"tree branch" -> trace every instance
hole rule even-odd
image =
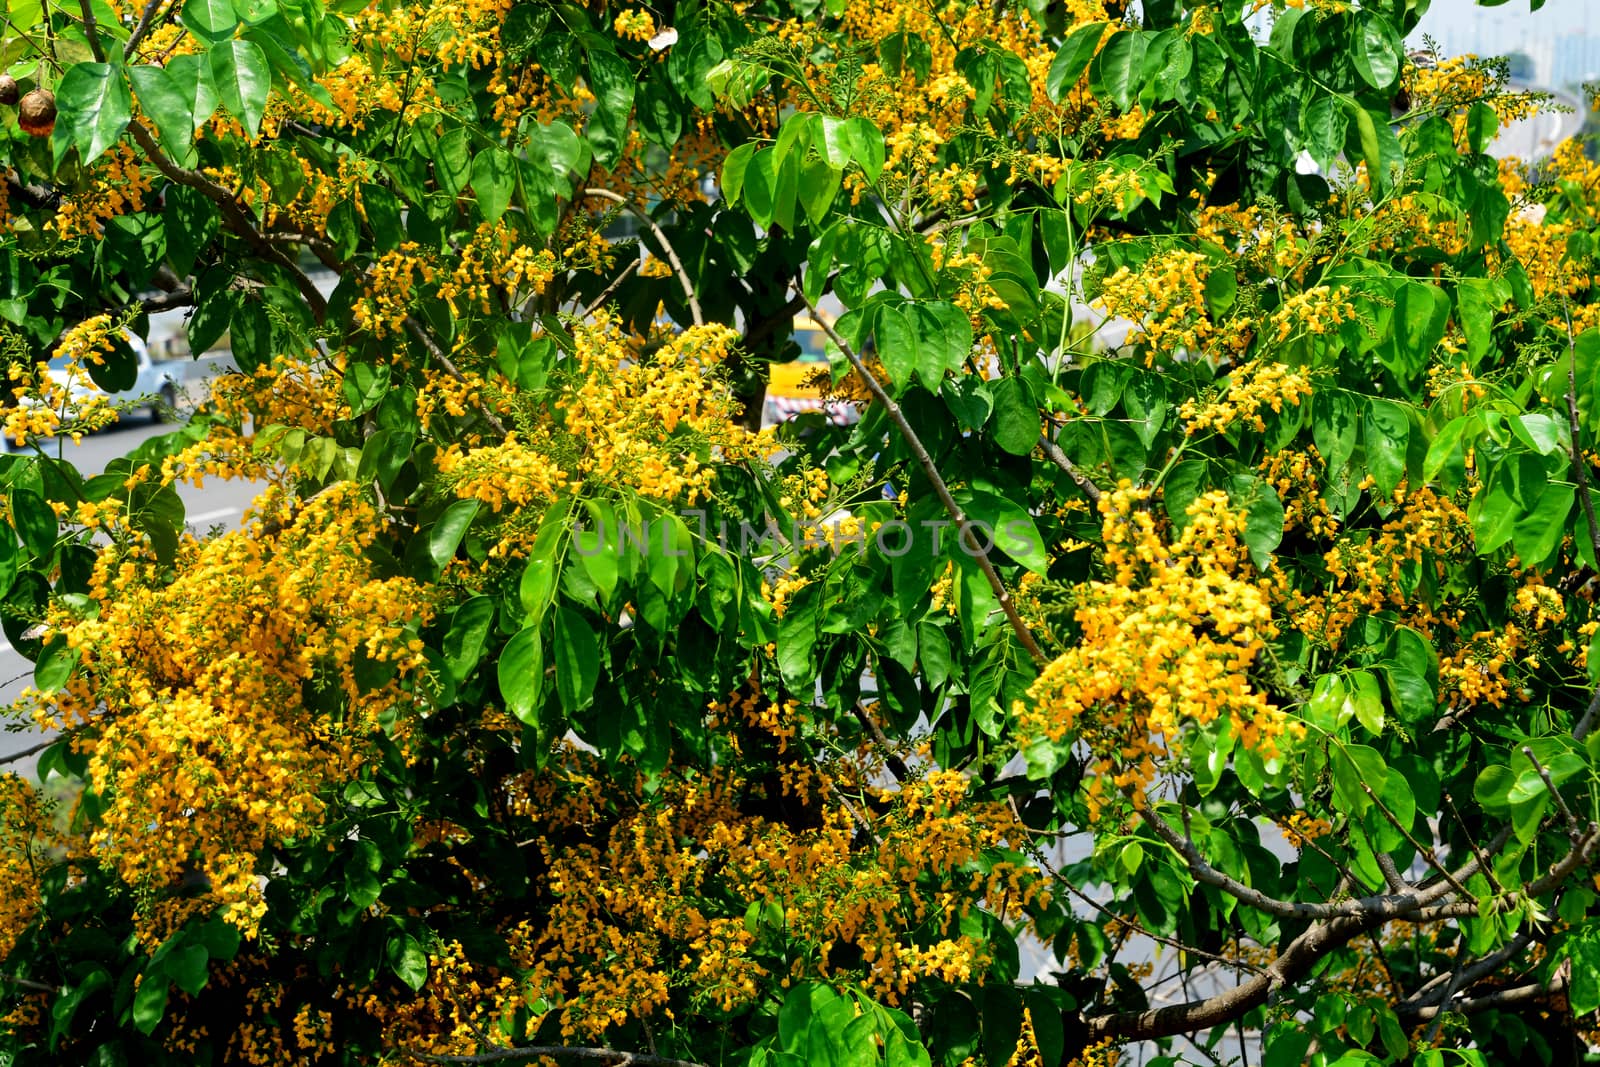
[[[694,325],[701,326],[704,322],[693,284],[675,249],[654,219],[641,207],[621,195],[606,189],[592,187],[584,189],[584,195],[609,200],[622,206],[636,215],[651,231],[661,245],[683,289]]]
[[[1057,443],[1045,435],[1040,438],[1040,446],[1050,460],[1070,477],[1093,503],[1098,504],[1101,497],[1101,490],[1089,477],[1081,472],[1071,461]]]
[[[137,119],[129,124],[129,132],[157,170],[174,182],[197,190],[217,205],[232,231],[250,243],[262,257],[287,272],[309,305],[317,322],[324,322],[327,311],[326,300],[304,272],[277,247],[262,234],[231,192],[200,173],[180,166],[165,156],[154,137]]]
[[[132,58],[137,47],[151,28],[155,15],[164,0],[148,0],[123,50],[123,59],[127,60]]]
[[[1009,623],[1026,651],[1039,663],[1044,663],[1047,658],[1015,606],[1014,601],[985,550],[978,542],[963,511],[951,494],[935,463],[897,403],[890,397],[853,348],[807,299],[806,304],[816,322],[840,350],[897,427],[931,483],[942,504],[966,542],[968,553],[976,562],[996,596]]]
[[[1563,991],[1568,983],[1566,977],[1557,975],[1545,983],[1534,983],[1498,991],[1478,997],[1458,1001],[1448,1010],[1463,1014],[1512,1006],[1545,997]],[[1417,1008],[1411,1017],[1421,1022],[1431,1019],[1442,1010],[1437,1005]]]
[[[442,348],[413,315],[406,315],[405,324],[408,331],[449,374],[459,382],[467,385],[467,379]],[[508,432],[496,415],[485,406],[479,404],[479,411],[495,432],[504,437]]]
[[[705,1067],[701,1064],[648,1053],[639,1053],[599,1048],[555,1046],[529,1046],[503,1049],[474,1055],[430,1054],[407,1050],[404,1054],[422,1062],[440,1064],[487,1064],[539,1059],[545,1057],[570,1063],[595,1065],[595,1067]]]

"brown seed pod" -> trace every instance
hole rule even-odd
[[[16,80],[9,75],[0,75],[0,105],[11,105],[16,104],[19,98],[19,89]]]
[[[18,120],[20,128],[25,132],[36,137],[48,137],[54,129],[57,113],[54,95],[47,90],[35,88],[22,98],[19,105]]]

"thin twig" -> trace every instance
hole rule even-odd
[[[530,1046],[498,1050],[474,1055],[434,1054],[405,1050],[404,1054],[421,1062],[444,1064],[484,1064],[547,1058],[581,1064],[591,1064],[597,1067],[705,1067],[698,1063],[646,1053],[626,1052],[612,1049],[556,1046]]]
[[[154,20],[155,15],[164,0],[148,0],[123,50],[123,56],[125,60],[132,58],[137,48],[149,30]]]
[[[994,592],[1008,621],[1023,647],[1039,663],[1044,663],[1047,658],[1015,606],[1014,601],[983,546],[979,544],[961,507],[954,499],[931,456],[899,406],[888,394],[852,347],[808,300],[807,305],[814,320],[840,350],[897,427],[934,488],[936,494],[966,543],[968,555],[974,559]]]
[[[1555,800],[1568,826],[1570,837],[1575,843],[1581,839],[1583,832],[1581,824],[1559,791],[1550,774],[1538,759],[1530,746],[1525,745],[1520,748],[1522,753],[1532,763],[1548,792]]]
[[[662,247],[683,289],[694,325],[701,326],[704,322],[693,284],[675,249],[655,220],[642,208],[629,199],[609,190],[593,187],[584,189],[584,195],[612,201],[633,212],[652,232]]]
[[[641,260],[635,259],[629,263],[619,275],[597,296],[593,302],[582,310],[580,317],[584,319],[588,319],[605,304],[623,283],[640,265]]]
[[[0,757],[0,764],[9,764],[27,758],[45,750],[58,742],[59,738],[53,738],[23,750]]]
[[[1081,472],[1060,447],[1046,435],[1041,437],[1039,443],[1048,458],[1071,478],[1092,502],[1098,504],[1101,497],[1101,490],[1089,477]]]
[[[858,702],[853,702],[851,706],[852,713],[881,750],[886,765],[897,781],[903,783],[912,778],[909,769],[902,759],[894,752],[891,742],[876,722]]]
[[[405,321],[406,328],[424,347],[432,358],[437,362],[454,378],[462,384],[470,384],[462,373],[439,344],[435,341],[422,324],[413,315],[407,315]],[[496,433],[503,437],[507,435],[507,430],[495,414],[483,405],[479,405],[479,411]]]

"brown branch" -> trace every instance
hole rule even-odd
[[[1013,599],[986,552],[978,542],[963,511],[951,494],[935,463],[897,403],[891,398],[852,347],[807,299],[807,306],[816,322],[840,350],[897,427],[931,483],[945,510],[950,516],[967,545],[968,553],[976,562],[996,596],[1007,619],[1025,650],[1039,663],[1045,663],[1047,658],[1015,606]]]
[[[1524,932],[1504,947],[1467,966],[1443,972],[1431,979],[1410,996],[1396,1005],[1395,1009],[1398,1014],[1410,1014],[1432,1005],[1436,1005],[1449,999],[1443,986],[1447,987],[1454,981],[1457,990],[1468,987],[1474,982],[1492,973],[1532,942],[1532,933]],[[1455,981],[1455,974],[1461,976],[1459,981]]]
[[[1383,924],[1385,918],[1369,916],[1358,918],[1342,918],[1316,924],[1289,944],[1263,974],[1213,997],[1157,1009],[1095,1016],[1087,1019],[1091,1042],[1109,1038],[1124,1041],[1151,1040],[1205,1029],[1233,1021],[1266,1002],[1273,993],[1307,975],[1326,956],[1358,936]]]
[[[1596,559],[1600,559],[1600,526],[1589,490],[1589,474],[1587,462],[1583,455],[1581,423],[1577,406],[1576,359],[1576,346],[1569,306],[1563,294],[1563,306],[1569,350],[1567,406],[1569,423],[1569,454],[1573,464],[1579,493],[1589,530],[1591,546],[1595,554]]]
[[[639,268],[640,260],[636,259],[631,261],[617,277],[586,307],[581,311],[580,318],[587,319],[602,307],[633,272]]]
[[[894,752],[891,742],[876,722],[858,702],[852,702],[851,711],[865,731],[872,737],[875,743],[882,751],[886,766],[898,781],[902,783],[907,782],[911,777],[909,769],[902,759]]]
[[[440,1064],[486,1064],[539,1059],[545,1057],[570,1063],[595,1065],[595,1067],[705,1067],[699,1063],[646,1053],[629,1052],[600,1048],[553,1046],[529,1046],[503,1049],[474,1055],[434,1054],[405,1050],[403,1054],[418,1061]]]
[[[1040,438],[1040,446],[1051,461],[1071,478],[1092,502],[1098,504],[1101,497],[1101,490],[1089,477],[1081,472],[1071,461],[1057,443],[1045,435]]]
[[[123,59],[127,60],[132,58],[138,45],[148,32],[154,20],[157,11],[164,0],[148,0],[123,50]]]
[[[11,754],[0,756],[0,764],[6,764],[16,762],[34,755],[45,750],[58,742],[60,738],[53,738]]]
[[[683,289],[694,326],[704,325],[702,313],[695,293],[693,284],[675,249],[654,219],[641,207],[617,193],[596,187],[583,189],[584,195],[609,200],[622,206],[636,215],[652,232],[662,247]]]
[[[149,130],[138,120],[131,122],[128,130],[157,170],[174,182],[197,190],[217,205],[232,231],[250,243],[262,257],[287,272],[309,305],[317,322],[324,322],[327,312],[326,300],[302,270],[277,247],[263,235],[231,192],[199,172],[182,167],[166,157]]]
[[[450,375],[462,384],[469,384],[463,374],[441,347],[414,316],[407,315],[405,321],[406,329]],[[508,432],[496,415],[485,406],[479,405],[479,411],[495,432],[504,437]]]
[[[1535,983],[1498,991],[1479,997],[1457,1001],[1449,1010],[1456,1013],[1467,1014],[1511,1006],[1542,998],[1563,991],[1568,983],[1566,978],[1559,975],[1544,983]],[[1418,1007],[1411,1017],[1419,1021],[1430,1020],[1442,1010],[1437,1006]]]

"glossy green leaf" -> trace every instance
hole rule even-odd
[[[428,536],[428,550],[435,567],[442,570],[456,555],[456,551],[478,511],[479,503],[475,500],[457,500],[447,507],[436,520]]]
[[[86,165],[96,159],[120,139],[130,120],[132,102],[125,69],[104,63],[78,63],[69,68],[62,78],[56,93],[58,115],[52,140],[55,157],[60,162],[72,147],[78,150],[81,162]]]
[[[1079,80],[1087,69],[1094,56],[1107,25],[1101,22],[1092,22],[1075,27],[1065,40],[1056,55],[1048,72],[1046,84],[1047,95],[1053,102],[1060,103],[1067,93]]]
[[[506,643],[496,662],[497,681],[507,710],[527,725],[537,725],[538,711],[544,676],[543,648],[538,627],[530,625],[523,628]]]
[[[221,105],[241,122],[248,134],[254,136],[259,130],[271,87],[270,70],[265,56],[260,47],[251,41],[234,39],[213,46],[209,51],[210,71]]]
[[[557,692],[564,708],[570,715],[591,704],[600,666],[600,649],[595,633],[585,618],[573,609],[563,606],[557,608],[554,631],[554,663]]]

